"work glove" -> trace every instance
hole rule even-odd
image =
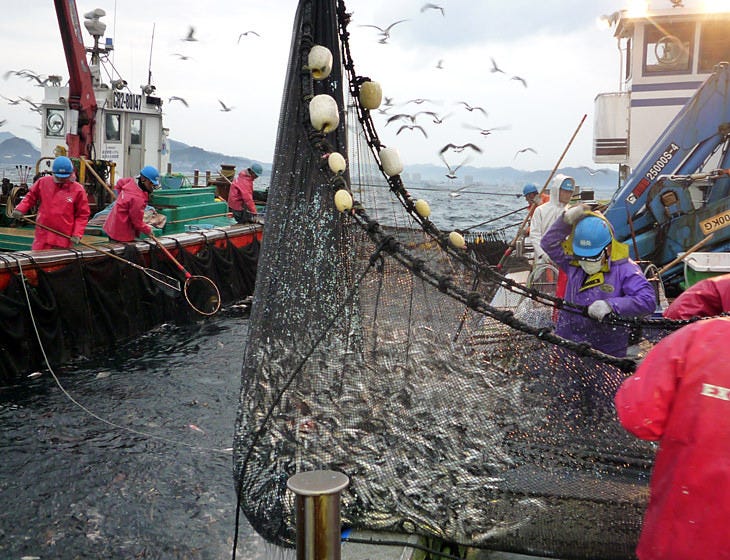
[[[16,209],[14,210],[13,210],[11,215],[13,219],[19,220],[23,218],[24,216],[24,214],[18,210]]]
[[[582,219],[589,208],[587,205],[581,203],[574,206],[565,210],[563,214],[563,221],[567,224],[572,226]]]
[[[77,236],[71,236],[70,239],[73,245],[78,245],[80,242],[80,238]]]
[[[601,321],[609,314],[613,311],[610,305],[604,300],[597,300],[590,304],[587,310],[589,317]]]

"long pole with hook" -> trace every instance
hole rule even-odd
[[[520,226],[517,233],[511,242],[496,267],[500,270],[503,265],[505,260],[511,255],[518,240],[522,237],[527,224],[532,216],[537,205],[532,205],[527,215]],[[582,126],[588,115],[584,114],[576,129],[570,139],[547,179],[540,192],[540,194],[544,193],[566,154]]]

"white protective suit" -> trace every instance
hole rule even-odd
[[[532,245],[534,252],[534,258],[535,264],[546,263],[551,261],[540,245],[542,237],[545,233],[556,220],[560,218],[564,210],[567,205],[560,203],[559,199],[560,185],[569,177],[563,174],[558,174],[552,180],[550,186],[550,200],[536,208],[533,213],[530,224],[530,230],[528,238]]]

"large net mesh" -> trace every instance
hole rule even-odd
[[[342,496],[343,525],[357,529],[422,535],[468,546],[573,558],[631,558],[642,519],[654,447],[626,434],[615,419],[612,395],[636,362],[600,354],[587,345],[561,339],[552,332],[554,313],[586,313],[554,297],[554,270],[538,269],[522,283],[496,273],[494,265],[507,243],[498,223],[492,231],[470,232],[465,249],[454,248],[436,224],[416,213],[413,199],[398,175],[386,177],[377,153],[382,147],[369,115],[356,96],[364,79],[357,74],[348,45],[349,16],[341,0],[300,0],[296,17],[249,333],[242,374],[242,389],[234,443],[234,468],[241,509],[255,530],[273,544],[294,546],[294,498],[285,485],[289,477],[301,471],[328,469],[344,472],[352,481]],[[338,101],[343,121],[332,134],[313,130],[307,107],[313,95],[327,93]],[[614,320],[616,329],[629,328],[643,352],[672,325],[659,320]],[[334,70],[327,80],[314,81],[305,64],[313,44],[329,46],[334,56]],[[333,194],[344,185],[357,201],[353,210],[342,214],[334,209]],[[332,175],[325,157],[331,152],[347,153],[347,175]]]

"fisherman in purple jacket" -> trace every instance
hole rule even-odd
[[[578,342],[587,342],[595,349],[617,357],[624,357],[627,351],[629,332],[627,327],[602,324],[602,320],[610,313],[625,317],[637,317],[651,314],[656,309],[655,292],[637,264],[629,258],[628,246],[615,240],[611,226],[601,214],[591,212],[587,205],[580,204],[566,210],[545,234],[540,245],[551,259],[568,277],[564,299],[569,302],[587,307],[588,317],[563,309],[559,314],[556,331],[559,336]]]

